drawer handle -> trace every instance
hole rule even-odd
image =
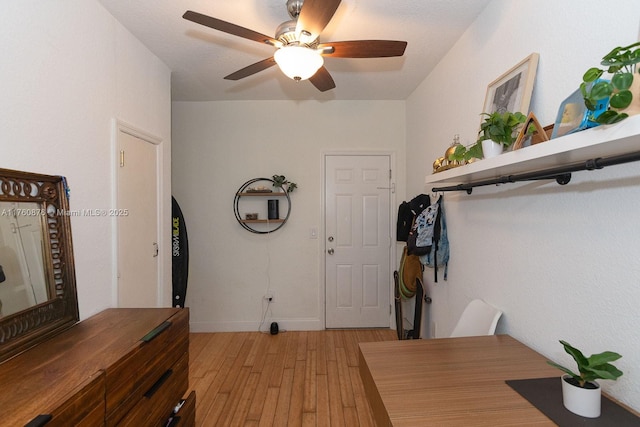
[[[150,342],[154,339],[173,324],[169,321],[165,321],[157,327],[152,330],[144,336],[141,340],[146,343]]]
[[[160,388],[173,373],[173,369],[169,369],[158,379],[144,395],[145,398],[150,399]]]
[[[53,419],[51,414],[40,414],[34,418],[25,425],[25,427],[38,427],[43,426]]]

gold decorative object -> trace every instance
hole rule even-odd
[[[444,157],[440,157],[435,160],[433,164],[433,173],[436,173],[466,164],[464,160],[449,160],[450,156],[454,154],[457,146],[461,145],[459,141],[459,136],[457,133],[454,137],[453,143],[448,147],[444,154]]]
[[[444,162],[444,157],[438,157],[433,163],[433,173],[436,173],[442,166],[443,160]]]

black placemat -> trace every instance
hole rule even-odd
[[[505,381],[508,385],[559,426],[605,426],[609,427],[640,426],[640,418],[623,407],[604,396],[602,398],[600,418],[586,418],[574,414],[565,408],[562,402],[562,389],[560,377],[547,378],[516,380],[509,380]]]

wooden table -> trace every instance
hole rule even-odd
[[[472,425],[477,426],[555,425],[552,421],[506,384],[504,380],[540,378],[556,376],[560,377],[561,372],[546,364],[546,358],[508,335],[492,336],[360,343],[360,374],[378,426]]]

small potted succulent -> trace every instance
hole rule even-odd
[[[602,58],[601,65],[606,68],[593,67],[586,71],[583,77],[583,81],[580,86],[585,105],[590,111],[595,111],[599,102],[609,98],[609,109],[596,117],[595,121],[601,124],[613,124],[625,119],[631,114],[640,114],[640,79],[637,66],[640,61],[640,41],[625,47],[617,47]],[[605,72],[611,74],[611,81],[600,80]]]
[[[551,361],[546,362],[566,373],[562,377],[563,402],[565,407],[572,412],[583,417],[596,418],[600,416],[601,402],[601,388],[595,380],[600,379],[617,380],[623,373],[610,363],[621,358],[620,354],[609,351],[585,357],[581,351],[571,346],[567,341],[559,340],[566,352],[573,357],[577,365],[579,374],[570,369]]]
[[[457,146],[455,152],[449,156],[449,160],[469,160],[473,158],[485,158],[494,157],[502,153],[503,149],[510,146],[515,142],[519,128],[526,120],[526,116],[520,112],[496,112],[490,113],[481,113],[485,117],[480,129],[476,143],[468,147],[461,146]]]

